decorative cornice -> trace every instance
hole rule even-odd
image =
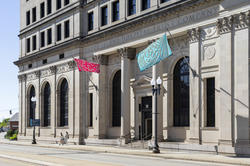
[[[189,40],[192,44],[192,42],[198,42],[200,37],[201,29],[199,28],[194,28],[190,30],[189,29],[187,33],[188,35]]]

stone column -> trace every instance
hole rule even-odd
[[[119,49],[118,51],[121,57],[121,132],[122,144],[127,143],[128,143],[130,136],[130,84],[131,72],[130,68],[131,61],[130,61],[135,55],[135,51],[134,49],[126,48],[121,48],[123,49]]]
[[[234,21],[233,27],[234,51],[234,78],[235,78],[234,82],[234,86],[235,95],[234,99],[235,113],[235,142],[236,146],[245,146],[249,144],[249,65],[248,67],[249,61],[249,22],[250,12],[244,12],[246,13],[241,13],[233,16],[233,23]]]
[[[190,59],[190,66],[193,70],[194,71],[190,70],[190,121],[190,142],[199,143],[201,144],[202,140],[201,135],[201,129],[200,131],[202,117],[201,116],[201,89],[200,70],[200,66],[201,62],[200,57],[201,59],[200,48],[200,31],[197,27],[197,29],[192,29],[188,31],[189,41],[189,47],[190,53],[189,51]]]
[[[36,110],[39,110],[35,112],[38,112],[37,116],[35,113],[35,120],[36,118],[41,120],[41,97],[40,82],[40,71],[36,71],[35,74],[38,81],[38,87],[37,92],[39,93],[36,93]],[[37,127],[37,131],[38,129],[37,134],[39,138],[40,136],[40,129],[41,123],[40,121],[40,126]]]
[[[219,55],[220,61],[219,59],[220,65],[219,63],[220,78],[219,76],[220,82],[220,100],[220,133],[219,144],[222,145],[233,145],[234,147],[234,117],[234,107],[233,100],[234,96],[233,83],[234,85],[233,58],[234,58],[232,48],[233,50],[232,43],[232,19],[231,17],[229,18],[223,18],[219,20],[218,21],[217,25],[219,34],[220,34],[219,43]]]
[[[102,139],[100,138],[105,138],[106,134],[107,127],[107,118],[108,114],[107,109],[107,87],[106,70],[108,62],[108,56],[102,55],[96,55],[94,59],[96,62],[100,64],[100,73],[98,74],[93,73],[93,77],[94,79],[92,83],[94,83],[96,86],[96,90],[94,94],[93,107],[94,105],[93,112],[93,118],[94,136],[97,138]]]

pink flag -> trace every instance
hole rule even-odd
[[[100,64],[92,63],[89,62],[85,60],[79,59],[74,59],[74,60],[77,64],[79,71],[84,71],[93,72],[100,73]]]

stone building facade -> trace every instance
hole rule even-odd
[[[184,142],[186,146],[193,144],[190,148],[204,149],[208,150],[216,146],[219,152],[232,153],[250,153],[249,148],[250,133],[249,104],[250,100],[249,65],[250,60],[249,47],[250,35],[249,31],[250,7],[250,2],[246,0],[102,0],[21,0],[20,58],[14,63],[19,67],[19,139],[31,140],[33,130],[29,123],[30,119],[41,119],[41,126],[36,127],[37,141],[56,141],[61,133],[70,132],[70,142],[78,144],[99,143],[107,144],[121,141],[126,143],[132,140],[151,139],[152,133],[152,88],[150,83],[152,76],[152,68],[140,73],[135,55],[166,33],[174,55],[157,64],[156,73],[162,78],[161,93],[158,97],[158,137],[162,142],[159,146],[168,147],[167,141]],[[72,58],[78,58],[101,64],[99,74],[93,73],[79,72]]]

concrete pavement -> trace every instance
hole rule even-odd
[[[187,160],[205,162],[220,163],[224,164],[245,165],[250,165],[250,158],[246,157],[226,156],[221,155],[209,154],[193,152],[177,152],[165,150],[162,150],[160,154],[153,154],[151,151],[143,149],[133,149],[121,147],[107,146],[98,146],[76,145],[66,145],[60,146],[56,144],[49,144],[39,143],[35,145],[33,145],[29,142],[12,141],[4,140],[0,140],[0,143],[4,144],[23,145],[28,146],[32,146],[48,148],[54,148],[59,149],[85,151],[89,151],[105,153],[120,154],[131,155],[144,156],[160,158],[169,159],[183,160]]]

